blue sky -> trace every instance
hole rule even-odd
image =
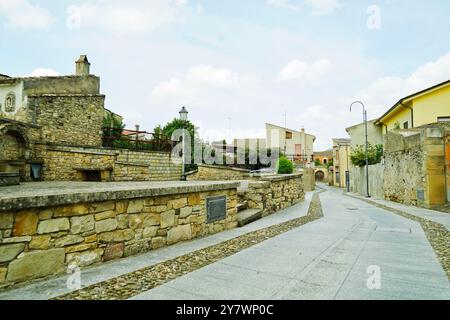
[[[445,0],[418,1],[412,0],[226,0],[131,0],[127,1],[109,0],[56,1],[52,0],[0,0],[0,73],[15,76],[57,74],[73,74],[75,59],[81,54],[87,54],[92,64],[91,71],[102,78],[101,91],[107,95],[107,108],[124,115],[128,128],[138,123],[150,132],[156,124],[163,124],[175,117],[183,104],[190,110],[189,116],[200,128],[202,137],[211,140],[222,137],[254,137],[262,134],[265,122],[283,125],[286,111],[288,128],[299,129],[304,126],[307,131],[317,136],[316,151],[330,147],[332,137],[346,137],[345,127],[357,123],[362,117],[356,112],[350,115],[348,105],[356,98],[366,102],[370,118],[378,116],[401,97],[450,78],[450,18],[450,2]],[[368,28],[367,20],[379,22],[380,29]]]

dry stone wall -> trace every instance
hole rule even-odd
[[[215,165],[202,165],[204,164],[198,166],[198,171],[195,173],[188,176],[188,180],[197,180],[201,181],[216,180],[243,180],[250,179],[250,171],[248,170],[228,167]]]
[[[285,175],[265,177],[257,181],[248,181],[248,183],[243,185],[243,189],[239,193],[239,203],[247,203],[247,207],[250,209],[261,209],[263,212],[263,217],[296,204],[304,200],[305,194],[302,178],[302,174],[293,174],[291,175]]]
[[[104,113],[104,102],[105,96],[101,95],[40,95],[38,96],[28,96],[28,105],[34,118],[33,123],[37,125],[41,126],[41,141],[48,143],[56,143],[64,145],[102,147],[102,128]]]
[[[43,158],[43,179],[50,181],[58,180],[65,181],[75,181],[80,180],[79,171],[88,170],[111,171],[110,181],[172,181],[179,180],[181,175],[181,164],[175,159],[173,162],[170,153],[160,152],[142,152],[127,150],[96,148],[66,147],[60,146],[49,146],[43,145],[41,148],[40,158]]]
[[[406,137],[398,133],[391,132],[385,137],[385,160],[384,181],[385,199],[411,205],[418,205],[420,201],[417,196],[424,192],[425,174],[423,170],[424,162],[423,148],[420,142],[420,132]]]
[[[71,265],[82,267],[133,255],[188,240],[219,232],[237,227],[236,207],[237,203],[237,184],[229,184],[220,188],[199,188],[196,192],[107,201],[72,204],[57,206],[31,207],[27,209],[0,212],[0,287],[8,286],[25,281],[63,273]],[[208,197],[226,196],[226,219],[207,224],[207,213],[206,202]]]

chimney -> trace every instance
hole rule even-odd
[[[305,129],[306,128],[302,127],[301,132],[304,133],[305,133]]]
[[[90,64],[86,55],[80,55],[79,59],[76,62],[76,75],[79,76],[86,76],[90,75]]]

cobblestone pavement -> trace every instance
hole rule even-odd
[[[152,266],[108,280],[56,298],[56,300],[83,300],[100,299],[104,300],[127,299],[134,296],[201,268],[225,258],[252,246],[322,217],[321,205],[318,194],[314,195],[307,215],[299,218],[263,229],[251,232],[213,246],[190,253],[162,263]]]

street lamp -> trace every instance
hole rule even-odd
[[[185,134],[186,128],[183,128],[182,137],[182,170],[181,181],[186,181],[187,179],[185,169]],[[179,113],[180,115],[180,120],[184,122],[188,121],[187,120],[188,112],[186,108],[184,107],[183,106]]]
[[[360,101],[354,101],[350,106],[350,112],[352,112],[352,108],[354,104],[359,104],[362,106],[363,110],[363,119],[365,126],[365,150],[366,170],[366,194],[367,198],[370,198],[369,187],[369,169],[368,148],[368,133],[367,112],[364,103]]]

